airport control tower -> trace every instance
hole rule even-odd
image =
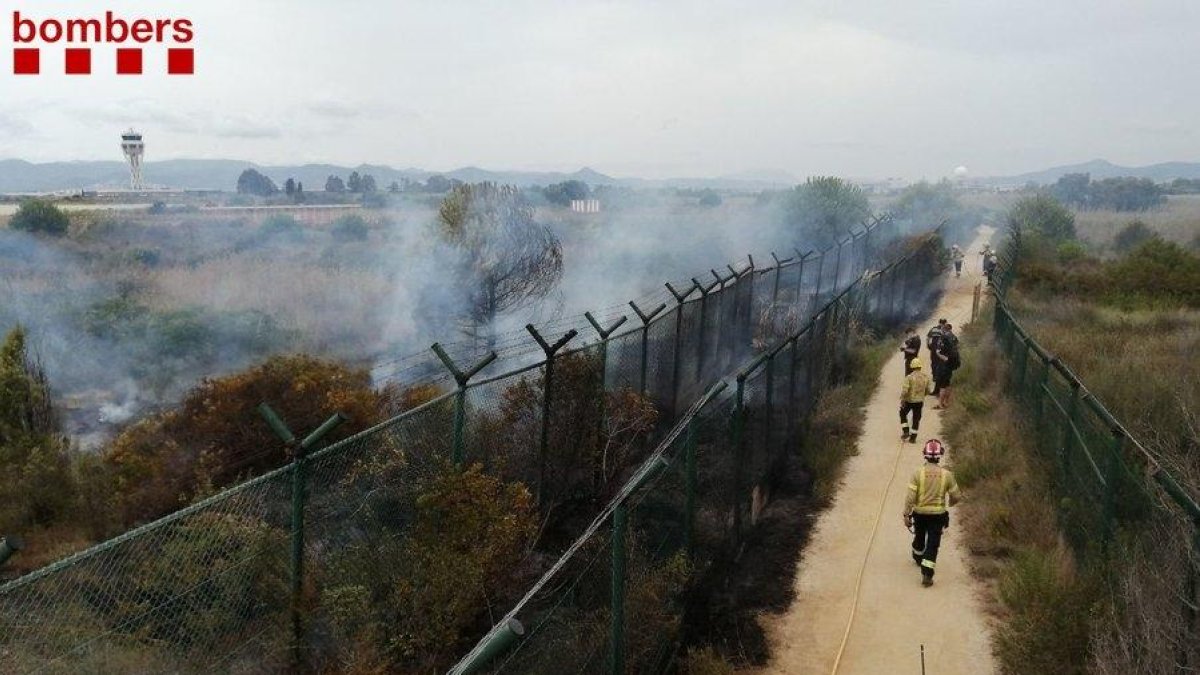
[[[121,148],[130,166],[130,187],[134,190],[143,190],[142,173],[142,163],[144,151],[144,146],[142,135],[131,128],[122,134]]]

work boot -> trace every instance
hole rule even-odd
[[[908,439],[909,443],[914,445],[917,441],[917,433],[913,433],[909,434]]]
[[[933,575],[923,575],[922,580],[922,587],[929,587],[933,585]]]

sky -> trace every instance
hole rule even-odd
[[[585,166],[614,175],[655,178],[784,172],[795,177],[828,173],[857,178],[940,178],[963,164],[975,175],[1005,175],[1098,158],[1128,165],[1200,160],[1200,87],[1193,86],[1200,55],[1200,2],[1187,0],[967,0],[553,1],[258,0],[144,1],[5,0],[0,9],[0,157],[39,161],[120,159],[119,132],[132,125],[145,134],[148,161],[177,158],[232,158],[268,164],[367,163],[443,171],[464,166],[527,170],[572,170]],[[188,18],[195,24],[196,75],[167,76],[164,47],[147,46],[145,76],[116,76],[112,46],[96,47],[91,76],[63,76],[60,46],[43,49],[43,75],[13,76],[12,11],[34,19],[85,17]]]

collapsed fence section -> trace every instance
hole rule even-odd
[[[883,220],[829,252],[795,256],[758,270],[753,259],[684,290],[673,286],[674,306],[642,308],[624,326],[603,325],[590,343],[575,332],[543,336],[530,327],[546,358],[499,376],[485,377],[489,358],[462,364],[444,353],[456,385],[450,392],[421,384],[408,390],[414,409],[327,448],[296,454],[292,463],[0,587],[0,652],[7,672],[220,672],[381,669],[425,672],[447,666],[491,626],[491,611],[516,604],[519,592],[565,552],[715,381],[757,354],[766,354],[743,386],[744,456],[728,455],[730,438],[703,447],[701,463],[677,496],[660,503],[662,514],[688,504],[688,484],[697,524],[737,514],[728,536],[695,524],[685,544],[696,551],[716,550],[753,523],[765,493],[723,482],[724,472],[737,471],[750,486],[780,449],[794,444],[803,415],[837,366],[850,307],[865,306],[878,285],[897,284],[894,304],[874,301],[863,316],[889,327],[912,318],[928,295],[936,242],[926,240],[913,251],[886,245],[889,221]],[[719,415],[697,437],[714,434],[729,420]],[[630,529],[646,522],[645,509],[629,513]],[[658,542],[652,546],[655,557],[681,544]],[[877,261],[884,256],[903,260],[885,267]],[[641,561],[627,551],[631,570]],[[616,555],[609,546],[597,559]]]
[[[1030,414],[1034,441],[1051,472],[1051,483],[1057,494],[1059,524],[1081,566],[1104,575],[1127,620],[1138,625],[1137,634],[1122,639],[1133,643],[1114,647],[1146,672],[1190,671],[1200,667],[1200,507],[1193,493],[1164,468],[1093,394],[1070,368],[1040,345],[1019,322],[1004,300],[1007,291],[1016,278],[1021,246],[1020,231],[1015,231],[992,281],[995,297],[993,331],[1008,364],[1006,386]]]
[[[935,242],[931,242],[897,263],[856,282],[828,302],[810,321],[766,348],[711,388],[682,416],[594,520],[491,630],[451,669],[451,673],[650,673],[667,671],[676,663],[690,595],[702,591],[709,574],[744,554],[748,534],[769,502],[772,479],[790,458],[811,465],[816,448],[804,441],[806,426],[822,395],[845,376],[851,343],[868,327],[886,324],[893,318],[877,288],[887,280],[912,283],[915,297],[933,298],[924,292],[941,269],[927,257]]]

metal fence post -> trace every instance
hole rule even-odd
[[[832,288],[832,292],[836,294],[840,287],[840,275],[842,259],[842,251],[845,240],[837,242],[837,250],[836,254]]]
[[[676,309],[672,370],[671,408],[673,417],[678,414],[680,381],[681,375],[682,356],[680,350],[682,335],[682,314],[685,301],[692,292],[698,289],[698,285],[693,280],[693,286],[683,293],[679,293],[669,282],[664,285],[675,299],[677,303]]]
[[[285,423],[266,402],[258,405],[258,411],[277,436],[292,452],[291,553],[290,580],[293,667],[298,670],[304,665],[304,623],[301,609],[304,568],[305,488],[306,452],[319,443],[322,438],[348,418],[338,411],[302,440],[298,440]]]
[[[805,267],[808,257],[814,252],[810,249],[807,253],[801,254],[798,249],[794,249],[798,257],[799,268],[796,289],[796,303],[798,306],[803,295],[803,288]],[[807,319],[808,312],[806,307],[801,318],[803,320]]]
[[[455,402],[453,426],[452,462],[457,465],[461,465],[465,458],[465,443],[464,439],[466,398],[467,385],[470,379],[484,368],[497,359],[497,355],[493,350],[479,362],[465,372],[459,369],[439,343],[435,343],[430,347],[454,377],[458,388],[455,395]]]
[[[539,473],[537,491],[537,504],[544,504],[548,454],[549,434],[553,385],[553,376],[555,355],[563,346],[577,335],[577,331],[573,329],[569,331],[553,345],[549,344],[531,324],[527,324],[526,329],[534,338],[546,355],[539,451]]]
[[[813,311],[819,306],[821,290],[823,285],[823,270],[827,251],[822,251],[819,258],[818,263],[816,286],[813,297],[812,307]]]
[[[635,302],[629,301],[629,305],[642,322],[639,391],[645,397],[647,390],[648,366],[648,329],[653,319],[666,308],[666,304],[662,303],[648,313],[644,313]]]
[[[700,317],[698,330],[695,376],[695,380],[701,380],[705,371],[706,341],[706,327],[708,312],[708,298],[711,293],[719,284],[720,280],[707,287],[701,284],[697,279],[693,278],[693,283],[701,295]]]
[[[733,518],[732,555],[736,558],[740,546],[742,525],[741,508],[743,483],[744,445],[745,419],[744,396],[746,375],[740,373],[736,379],[735,409],[731,423],[731,448],[734,455],[732,496],[733,508]]]
[[[771,256],[774,262],[775,276],[772,292],[772,306],[777,304],[782,271],[783,265],[791,261],[794,258],[779,259],[775,253],[771,252]]]
[[[607,412],[607,403],[606,399],[607,389],[606,383],[609,337],[622,325],[626,322],[627,317],[622,315],[607,328],[602,327],[590,312],[585,312],[585,317],[599,336],[601,341],[599,371],[599,394],[597,404],[597,422],[596,437],[598,445],[602,441]],[[598,486],[603,482],[599,475],[600,464],[596,463],[593,472],[593,480],[594,486]]]
[[[627,508],[623,500],[613,510],[612,538],[611,601],[610,672],[614,675],[625,675],[625,656],[624,652],[625,632],[625,610],[626,546]]]

